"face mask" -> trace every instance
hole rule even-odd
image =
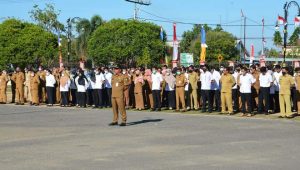
[[[177,75],[180,75],[182,73],[180,72],[176,72]]]
[[[42,71],[41,67],[40,69],[39,67],[39,71]]]
[[[125,75],[127,73],[125,72],[121,72]]]
[[[51,73],[46,73],[47,76],[51,75],[49,74]]]
[[[106,71],[105,69],[105,73],[108,73],[107,69]]]
[[[64,74],[61,75],[64,76]]]
[[[31,74],[32,77],[34,77],[34,74]]]
[[[158,72],[155,70],[153,70],[153,74],[156,74]]]

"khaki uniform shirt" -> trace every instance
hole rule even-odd
[[[297,74],[295,77],[296,87],[296,88],[300,93],[300,75]]]
[[[285,94],[290,95],[291,93],[291,88],[295,83],[295,82],[292,76],[287,74],[286,75],[282,76],[284,75],[280,76],[279,80],[280,88],[279,94]]]
[[[221,77],[220,81],[221,85],[221,92],[224,93],[232,93],[232,88],[235,83],[236,83],[234,77],[230,74],[224,75],[224,73]]]
[[[30,89],[33,90],[38,90],[40,82],[39,76],[37,75],[36,74],[33,78],[31,75],[30,80]]]
[[[186,78],[184,74],[179,74],[181,75],[177,75],[176,78],[176,87],[184,87],[186,83]]]
[[[113,75],[112,78],[111,82],[112,86],[112,97],[123,97],[124,91],[124,85],[125,81],[124,80],[124,76],[120,74],[121,75]]]
[[[7,87],[7,83],[9,80],[7,75],[3,75],[3,73],[0,77],[0,88],[6,88]]]
[[[18,88],[23,87],[25,80],[25,76],[23,72],[18,72],[17,74],[16,72],[15,79],[16,87],[20,87]]]
[[[197,90],[198,88],[198,83],[197,85],[199,78],[199,77],[197,73],[195,72],[191,72],[193,73],[189,73],[189,82],[191,86],[192,90]]]
[[[260,88],[260,84],[259,77],[260,73],[256,71],[256,72],[252,74],[253,76],[256,80],[256,81],[253,86],[256,90],[259,90]]]

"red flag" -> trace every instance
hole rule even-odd
[[[299,26],[300,24],[300,17],[298,15],[296,18],[295,16],[294,23],[295,21],[295,26]]]
[[[278,15],[278,24],[282,24],[281,25],[287,22],[286,21],[283,17],[282,17]]]
[[[177,41],[176,30],[176,23],[174,23],[173,26],[173,41]]]

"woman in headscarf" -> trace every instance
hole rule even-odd
[[[59,81],[60,86],[61,98],[61,107],[65,107],[69,105],[68,95],[71,82],[68,74],[64,71],[61,74],[60,81]]]
[[[146,101],[145,101],[147,104],[148,109],[153,109],[154,107],[153,101],[152,88],[152,73],[150,69],[146,69],[145,71],[144,78],[145,83],[144,88],[146,90],[144,90],[146,98]]]
[[[79,70],[78,78],[77,76],[75,80],[76,83],[78,95],[78,103],[79,107],[84,108],[86,107],[86,92],[89,85],[88,81],[84,74],[84,71],[83,70]]]
[[[134,81],[135,87],[134,85],[134,90],[136,105],[136,109],[141,111],[142,110],[144,109],[144,105],[143,92],[144,79],[142,74],[141,74],[140,70],[136,70],[136,75]]]
[[[171,110],[175,109],[175,87],[176,79],[172,73],[173,72],[169,69],[167,69],[166,72],[166,74],[164,78],[166,83],[165,90],[167,98],[169,110]]]

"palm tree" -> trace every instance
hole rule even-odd
[[[100,26],[104,23],[104,20],[98,15],[94,15],[90,20],[86,19],[82,19],[78,22],[76,24],[76,30],[78,33],[76,48],[76,52],[78,56],[79,55],[81,59],[86,60],[88,55],[87,52],[87,47],[88,41],[93,32]]]

